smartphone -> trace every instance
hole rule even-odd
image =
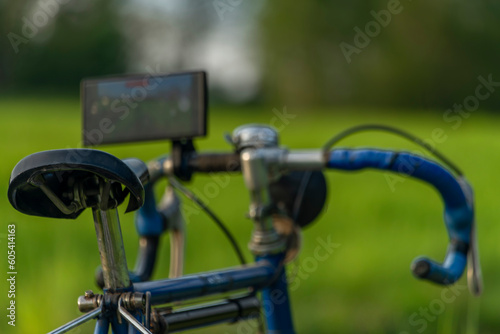
[[[108,144],[160,140],[174,140],[189,139],[206,135],[207,98],[207,77],[205,71],[190,72],[156,75],[147,74],[141,75],[132,75],[82,80],[81,86],[81,97],[83,121],[83,145],[88,146],[96,146]]]

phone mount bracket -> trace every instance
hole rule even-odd
[[[172,152],[171,152],[174,169],[174,175],[178,178],[183,181],[190,181],[192,177],[193,172],[193,168],[189,164],[190,158],[196,151],[192,139],[183,139],[181,140],[176,140],[172,141]]]

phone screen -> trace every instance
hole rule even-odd
[[[164,75],[139,75],[100,79],[89,79],[82,81],[83,143],[87,146],[96,146],[104,144],[171,139],[187,139],[206,135],[206,113],[207,109],[206,72],[189,72]]]

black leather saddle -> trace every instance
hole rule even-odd
[[[63,149],[40,152],[30,155],[24,158],[14,167],[10,179],[8,191],[8,198],[13,207],[24,214],[46,217],[76,219],[85,208],[100,205],[95,198],[101,198],[104,194],[113,199],[115,206],[121,204],[129,193],[130,195],[127,212],[135,210],[141,207],[144,201],[144,190],[143,185],[148,179],[147,167],[141,160],[135,159],[121,160],[114,156],[105,152],[91,149]]]

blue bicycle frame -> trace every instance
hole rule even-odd
[[[186,276],[174,279],[167,279],[133,284],[132,291],[144,293],[150,292],[152,305],[158,305],[216,294],[233,292],[251,288],[255,291],[261,291],[262,297],[261,305],[263,306],[266,323],[269,333],[294,333],[285,273],[284,268],[280,265],[283,254],[260,257],[255,263],[248,266]],[[249,309],[253,312],[242,310],[241,306],[237,306],[227,313],[205,322],[204,326],[225,322],[232,322],[259,317],[258,309],[260,305],[254,305]],[[110,323],[115,334],[129,333],[128,326],[119,325],[115,318],[103,318],[96,323],[95,333],[107,333]],[[141,314],[136,314],[136,318],[140,319]],[[197,325],[190,325],[189,328],[195,328]]]

